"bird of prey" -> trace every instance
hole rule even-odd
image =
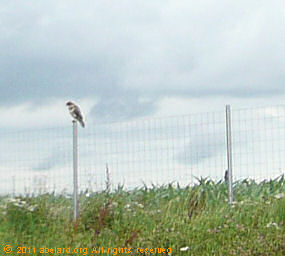
[[[79,107],[72,102],[70,101],[69,100],[66,104],[68,107],[70,113],[72,117],[80,123],[82,127],[86,127],[85,126],[81,112]]]

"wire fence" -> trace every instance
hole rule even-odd
[[[127,189],[144,186],[160,185],[176,182],[181,186],[194,184],[199,177],[207,177],[216,181],[223,180],[225,171],[227,167],[226,122],[225,111],[195,114],[106,124],[87,124],[85,129],[78,129],[79,192],[100,191],[107,188],[114,189],[119,186],[123,186]],[[44,129],[20,131],[0,131],[0,194],[24,195],[35,195],[44,193],[71,194],[73,190],[72,145],[72,123],[70,126],[51,129]],[[241,179],[250,178],[259,181],[276,177],[285,173],[285,106],[232,110],[232,129],[233,177],[234,181]]]
[[[234,180],[250,178],[259,181],[266,179],[272,179],[285,173],[285,106],[272,106],[274,107],[257,108],[233,110],[232,113],[233,141]]]

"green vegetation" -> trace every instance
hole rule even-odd
[[[258,184],[250,180],[241,181],[234,184],[235,202],[231,207],[227,202],[227,185],[222,182],[215,183],[207,179],[199,179],[199,184],[192,187],[181,188],[172,184],[165,186],[148,188],[144,187],[128,191],[119,188],[113,193],[106,191],[89,195],[80,195],[80,217],[76,222],[72,221],[72,200],[63,196],[49,195],[44,195],[32,198],[0,198],[0,251],[3,256],[4,246],[8,244],[12,246],[14,253],[26,246],[26,250],[16,255],[69,255],[52,253],[46,254],[40,254],[40,248],[77,248],[82,253],[70,253],[70,255],[107,255],[107,248],[112,248],[108,255],[151,255],[143,250],[138,252],[136,248],[171,248],[171,255],[285,255],[285,180],[283,176],[274,180],[262,182]],[[104,254],[98,252],[98,247],[103,247]],[[152,255],[169,255],[156,252]],[[132,253],[128,253],[127,248],[132,248]],[[96,248],[98,253],[92,252],[92,248]]]

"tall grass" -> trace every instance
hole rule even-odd
[[[80,214],[77,221],[72,221],[72,200],[63,196],[45,195],[32,198],[20,197],[14,199],[0,198],[0,240],[3,244],[8,243],[14,248],[21,246],[34,247],[38,250],[43,247],[80,248],[88,248],[88,255],[94,255],[91,248],[131,248],[134,255],[150,255],[136,252],[136,248],[171,248],[171,255],[285,255],[285,180],[283,176],[274,180],[262,182],[258,184],[251,180],[238,181],[234,185],[235,204],[229,205],[227,199],[228,195],[226,183],[220,182],[214,182],[208,179],[199,179],[197,185],[181,188],[176,183],[158,187],[147,187],[137,188],[131,191],[126,191],[120,186],[115,192],[106,191],[88,195],[80,194]],[[109,251],[109,255],[132,255],[124,252]],[[152,255],[162,255],[160,252]]]

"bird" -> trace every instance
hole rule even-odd
[[[72,117],[80,123],[83,128],[85,127],[85,123],[84,123],[82,114],[81,113],[80,109],[77,105],[70,101],[69,100],[66,104],[68,107],[70,113]]]
[[[229,178],[229,174],[227,169],[225,172],[224,178],[225,180],[226,185],[227,183],[228,185]]]

